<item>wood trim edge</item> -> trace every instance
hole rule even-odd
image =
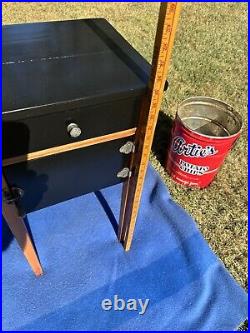
[[[2,163],[3,167],[21,162],[33,160],[42,158],[78,149],[91,146],[96,144],[103,143],[114,140],[131,136],[135,135],[136,128],[126,130],[117,132],[105,135],[76,142],[63,145],[42,150],[25,154],[10,158],[4,159]]]

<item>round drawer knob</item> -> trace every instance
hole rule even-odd
[[[67,127],[67,131],[72,138],[76,138],[80,136],[81,135],[81,131],[80,127],[76,124],[74,123],[70,123]]]

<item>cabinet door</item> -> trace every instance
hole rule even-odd
[[[19,188],[23,190],[23,196],[20,200],[20,206],[23,212],[27,213],[91,192],[96,191],[108,186],[114,185],[124,180],[124,178],[118,178],[117,173],[122,169],[129,166],[130,154],[126,155],[119,151],[120,147],[133,138],[130,137],[111,141],[59,154],[44,158],[15,164],[4,167],[3,171],[10,186]]]

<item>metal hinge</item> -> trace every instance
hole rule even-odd
[[[121,152],[119,153],[127,154],[134,153],[135,149],[135,146],[133,142],[132,141],[128,141],[121,147],[120,147],[119,151]]]
[[[20,199],[24,196],[24,192],[21,188],[13,187],[12,187],[9,192],[9,189],[3,189],[2,191],[2,195],[3,201],[7,204],[15,204],[16,207],[18,212],[18,215],[23,218],[27,215],[26,214],[23,210],[23,209],[20,205]]]
[[[129,168],[126,167],[124,168],[120,171],[117,173],[117,177],[120,178],[125,178],[129,177],[127,178],[131,177],[132,173]]]
[[[23,197],[24,193],[25,192],[21,189],[16,187],[12,187],[11,190],[12,191],[4,190],[2,191],[3,201],[8,204],[16,203]]]

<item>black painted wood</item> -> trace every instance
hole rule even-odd
[[[150,66],[122,37],[105,19],[90,19],[86,20],[11,25],[3,27],[3,159],[35,151],[103,135],[136,127],[138,118],[139,103],[146,88]],[[69,122],[76,122],[80,127],[83,134],[76,139],[72,139],[68,134],[66,129]]]
[[[109,142],[75,150],[65,153],[40,159],[11,165],[3,169],[4,174],[11,187],[16,187],[20,188],[24,191],[24,195],[19,203],[23,211],[27,213],[58,203],[80,195],[99,190],[105,187],[117,184],[125,180],[117,177],[117,173],[124,167],[129,166],[129,156],[119,152],[119,148],[130,139],[126,138],[124,139],[114,140]]]
[[[137,126],[138,110],[140,102],[140,97],[128,98],[100,104],[71,110],[71,109],[60,112],[45,115],[45,116],[30,117],[17,121],[3,121],[3,158],[8,158],[21,155],[25,155],[27,152],[31,152],[75,142],[84,140],[136,127]],[[72,138],[67,131],[67,125],[74,122],[81,128],[81,135],[76,138]]]
[[[142,97],[145,93],[149,76],[150,66],[136,50],[104,19],[87,19],[70,21],[12,25],[3,27],[3,158],[13,157],[44,149],[130,129],[137,126],[139,109]],[[119,149],[129,138],[112,141],[52,156],[5,167],[3,171],[10,186],[15,186],[24,190],[24,196],[19,203],[26,213],[90,192],[99,190],[104,187],[116,184],[124,180],[117,178],[117,172],[129,164],[129,155],[120,154]],[[71,122],[77,123],[83,132],[77,139],[71,138],[67,132],[67,125]]]
[[[28,117],[64,109],[68,109],[92,104],[99,104],[106,100],[111,100],[132,95],[141,95],[145,89],[148,81],[149,65],[115,30],[105,19],[90,19],[86,20],[11,25],[3,27],[3,112],[6,118],[9,111],[14,111],[15,115],[11,112],[10,119]]]

